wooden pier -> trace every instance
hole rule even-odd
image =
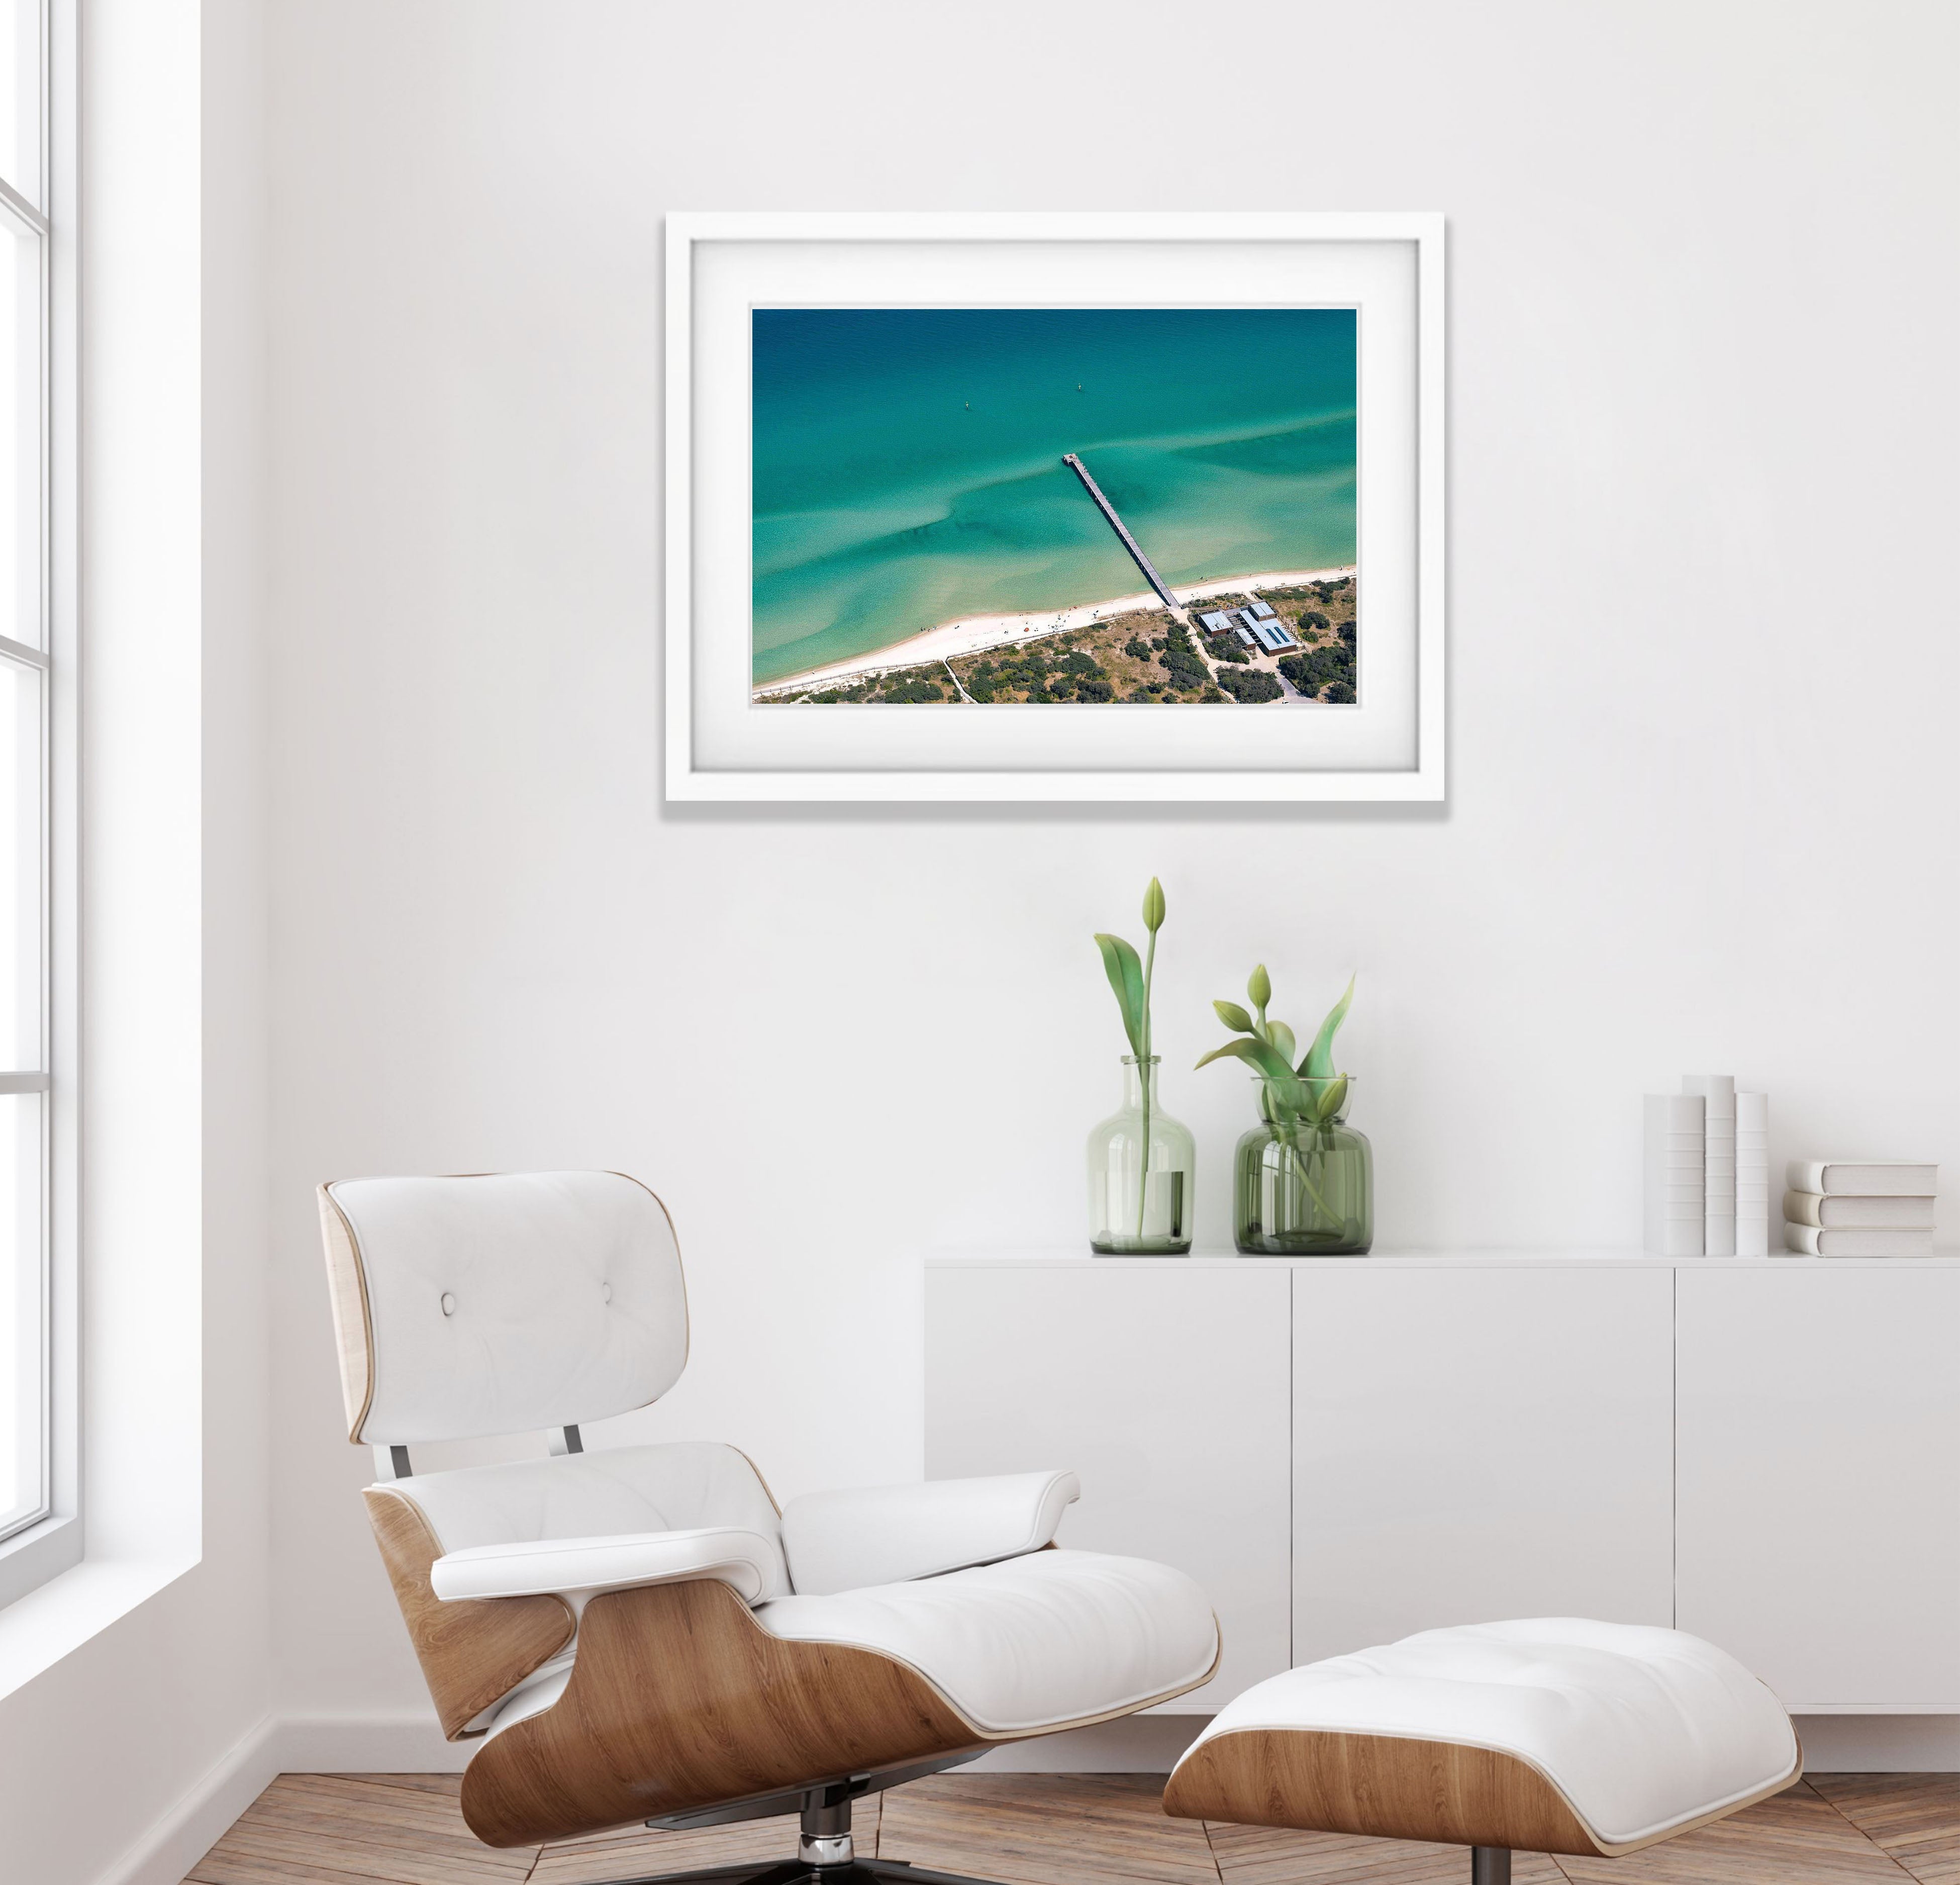
[[[1157,572],[1079,457],[1072,453],[1064,456],[1064,462],[1074,471],[1138,565],[1153,591],[1176,616],[1182,607]]]

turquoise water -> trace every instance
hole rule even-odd
[[[753,311],[753,667],[759,683],[867,651],[962,616],[1055,607],[1141,591],[1143,578],[1061,457],[1077,452],[1166,580],[1174,584],[1259,571],[1351,563],[1355,544],[1355,317],[1351,310],[756,310]]]

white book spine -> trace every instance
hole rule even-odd
[[[1932,1196],[1937,1191],[1937,1162],[1873,1160],[1828,1161],[1792,1160],[1787,1168],[1787,1188],[1793,1191],[1822,1195]]]
[[[1933,1253],[1932,1228],[1838,1228],[1788,1223],[1785,1226],[1785,1244],[1794,1253],[1823,1256],[1895,1257],[1930,1256]]]
[[[1644,1248],[1649,1254],[1668,1257],[1694,1256],[1703,1254],[1706,1215],[1704,1159],[1705,1101],[1699,1094],[1649,1094],[1643,1102],[1644,1147],[1643,1180]]]
[[[1935,1224],[1935,1197],[1895,1195],[1865,1196],[1786,1192],[1783,1201],[1783,1213],[1788,1224],[1833,1228],[1900,1228],[1932,1230]]]
[[[1770,1253],[1770,1171],[1768,1145],[1767,1095],[1759,1092],[1740,1092],[1736,1094],[1736,1205],[1735,1253],[1738,1256],[1767,1257]]]
[[[1736,1255],[1737,1192],[1737,1100],[1733,1076],[1709,1075],[1684,1077],[1684,1094],[1701,1097],[1704,1102],[1704,1227],[1703,1253],[1713,1257]]]

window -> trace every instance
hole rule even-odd
[[[55,1290],[51,1260],[51,656],[56,585],[51,580],[52,274],[48,201],[48,30],[43,0],[0,0],[0,1546],[31,1533],[56,1513]]]

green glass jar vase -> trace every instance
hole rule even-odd
[[[1238,1141],[1234,1155],[1234,1230],[1236,1249],[1242,1254],[1259,1256],[1335,1256],[1366,1254],[1373,1235],[1372,1152],[1367,1137],[1344,1123],[1354,1087],[1343,1075],[1341,1093],[1323,1122],[1313,1122],[1314,1105],[1336,1082],[1300,1079],[1310,1102],[1306,1115],[1288,1108],[1268,1081],[1258,1081],[1262,1119]]]
[[[1093,1129],[1087,1139],[1087,1161],[1092,1250],[1099,1255],[1183,1256],[1191,1249],[1195,1149],[1190,1130],[1164,1113],[1157,1098],[1157,1056],[1141,1066],[1134,1056],[1124,1056],[1124,1102],[1119,1110]]]

